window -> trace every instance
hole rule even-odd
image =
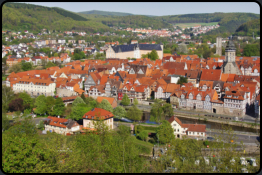
[[[179,128],[178,131],[179,133]]]
[[[173,124],[173,126],[176,126],[176,124]]]
[[[174,129],[174,132],[176,132],[176,129]]]

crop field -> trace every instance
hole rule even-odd
[[[200,25],[205,26],[217,25],[219,23],[217,22],[212,22],[210,23],[177,23],[174,25],[181,27],[181,28],[192,27]]]

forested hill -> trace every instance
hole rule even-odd
[[[115,12],[102,11],[94,10],[93,10],[91,11],[78,12],[78,13],[85,14],[91,14],[102,15],[117,16],[124,16],[135,15],[130,13]]]
[[[127,27],[138,28],[145,28],[150,27],[154,29],[165,28],[172,28],[174,27],[170,24],[161,20],[146,16],[142,15],[138,15],[120,16],[111,16],[92,14],[81,14],[82,16],[87,18],[88,19],[92,19],[98,22],[102,22],[103,24],[111,27],[112,26],[117,26],[125,28]]]
[[[247,22],[243,24],[238,27],[235,33],[235,35],[242,36],[253,36],[253,32],[254,32],[254,36],[260,36],[260,19],[254,19],[256,20],[252,20]]]
[[[232,33],[242,24],[248,21],[261,18],[259,14],[247,13],[225,13],[215,12],[217,13],[213,13],[193,14],[177,15],[169,16],[153,17],[153,18],[162,20],[169,23],[173,24],[180,23],[195,23],[199,22],[203,23],[203,22],[207,23],[212,22],[217,22],[220,26],[219,28],[211,31],[208,33],[221,33],[228,32]]]
[[[56,7],[52,8],[41,6],[29,4],[21,3],[5,3],[2,8],[2,29],[19,30],[29,30],[35,32],[37,32],[44,28],[51,30],[59,30],[63,31],[68,30],[96,31],[99,29],[99,31],[110,31],[111,29],[107,26],[99,22],[93,21],[95,20],[85,18],[78,14],[61,9]]]

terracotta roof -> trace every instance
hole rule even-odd
[[[182,123],[177,117],[173,116],[168,120],[170,124],[171,123],[175,120],[182,128]]]
[[[220,80],[221,74],[221,70],[204,69],[203,69],[202,72],[201,76],[201,80],[215,81]]]
[[[200,124],[189,124],[187,131],[196,132],[206,132],[206,125]]]
[[[112,105],[115,99],[116,98],[110,97],[106,97],[98,96],[96,100],[97,100],[97,102],[101,103],[103,99],[105,99]]]
[[[171,83],[167,84],[166,91],[166,92],[170,92],[171,93],[178,89],[180,89],[180,84]]]
[[[110,112],[100,108],[95,108],[90,111],[84,114],[82,118],[85,119],[100,119],[104,120],[105,119],[112,118],[114,115]]]

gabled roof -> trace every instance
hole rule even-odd
[[[85,119],[95,119],[93,120],[99,119],[104,120],[110,118],[112,118],[114,115],[110,112],[100,108],[95,108],[90,111],[84,114],[82,118]]]
[[[112,105],[115,100],[115,98],[111,97],[106,97],[98,96],[96,100],[97,100],[97,102],[101,103],[104,98],[106,100]]]
[[[220,80],[221,74],[221,70],[204,69],[203,69],[202,72],[201,76],[201,80],[214,81]]]
[[[167,92],[171,93],[175,91],[176,90],[180,89],[180,84],[170,83],[168,85],[167,83],[166,92]]]

